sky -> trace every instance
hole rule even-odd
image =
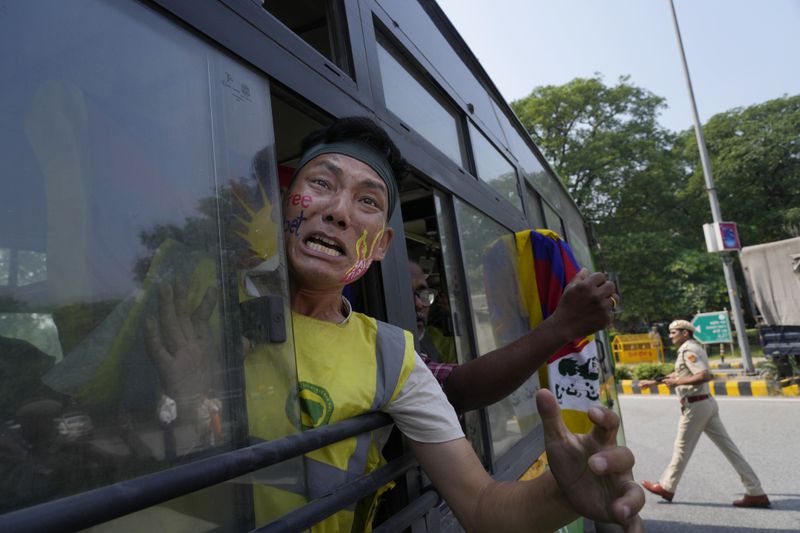
[[[526,97],[536,86],[564,84],[577,77],[589,77],[601,72],[606,85],[615,85],[620,76],[629,75],[631,83],[666,99],[668,108],[662,111],[660,123],[670,130],[681,131],[693,127],[691,106],[682,68],[668,0],[493,0],[436,0],[483,66],[507,101]],[[786,95],[800,94],[800,0],[674,0],[700,119],[704,124],[713,115],[733,108],[748,106]]]

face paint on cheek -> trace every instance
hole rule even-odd
[[[311,204],[313,200],[311,196],[307,195],[294,194],[289,197],[289,204],[296,206],[300,206],[304,208],[308,208]]]
[[[308,219],[304,217],[304,213],[302,210],[299,215],[292,220],[284,219],[283,224],[284,233],[285,232],[296,237],[299,237],[299,230],[303,221]]]
[[[385,231],[385,227],[381,227],[372,242],[371,246],[367,250],[367,231],[364,230],[356,243],[356,249],[357,259],[353,266],[347,271],[342,279],[343,283],[351,283],[363,275],[368,269],[372,262],[372,254],[376,244]]]

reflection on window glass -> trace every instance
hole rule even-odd
[[[470,296],[479,354],[484,354],[517,339],[529,330],[529,319],[520,299],[514,255],[514,234],[461,201],[456,200],[456,215],[467,277],[468,292]],[[510,396],[488,408],[495,457],[500,456],[541,422],[535,406],[534,395],[539,386],[538,375],[534,375]]]
[[[475,126],[470,121],[469,128],[476,168],[478,177],[489,184],[492,188],[522,211],[522,204],[519,194],[517,176],[515,168]]]
[[[579,232],[570,228],[567,228],[567,239],[575,257],[581,267],[593,268],[593,262],[589,246],[583,237],[583,232]]]
[[[0,285],[4,286],[9,284],[10,270],[10,250],[0,248]]]
[[[557,212],[546,202],[542,202],[542,205],[545,219],[546,227],[555,232],[564,239],[568,238],[565,234],[563,224],[561,219]]]
[[[446,295],[448,300],[446,304],[450,312],[451,327],[454,333],[453,337],[455,341],[458,360],[452,362],[464,363],[473,358],[466,333],[468,329],[466,325],[467,318],[465,311],[467,307],[465,300],[464,282],[460,274],[460,261],[455,242],[455,231],[454,217],[451,210],[447,206],[441,193],[437,192],[434,197],[435,212],[439,230],[443,264],[443,272],[448,274],[448,286]]]
[[[409,126],[461,167],[465,167],[458,115],[448,107],[433,89],[424,84],[414,75],[413,70],[396,49],[384,36],[377,32],[378,44],[378,51],[383,91],[386,107],[394,113]]]
[[[525,189],[527,195],[528,207],[529,211],[528,215],[528,219],[534,228],[542,228],[546,227],[542,212],[542,202],[539,194],[529,186],[526,184]]]
[[[18,286],[28,285],[46,280],[47,276],[46,259],[46,254],[41,252],[25,251],[20,251],[18,255]]]
[[[53,358],[55,363],[61,362],[63,356],[56,326],[52,316],[39,313],[0,313],[0,338],[9,339],[15,339],[29,343],[42,352]],[[7,405],[7,399],[2,402]]]
[[[344,71],[352,75],[351,63],[344,9],[342,0],[294,0],[290,2],[283,0],[262,0],[263,8],[268,11],[312,47]]]
[[[13,64],[13,83],[3,84],[0,154],[13,181],[0,198],[0,269],[4,282],[0,305],[0,513],[110,484],[249,444],[249,435],[267,440],[286,427],[259,433],[246,422],[258,390],[245,390],[241,361],[242,339],[230,333],[255,329],[242,319],[236,288],[237,268],[258,272],[246,299],[268,294],[288,301],[287,281],[281,263],[278,201],[267,81],[140,3],[111,0],[86,0],[66,3],[11,3],[4,7],[5,26],[0,38],[2,64]],[[176,501],[181,511],[159,506],[131,516],[127,527],[167,519],[171,530],[250,530],[254,513],[236,514],[253,506],[253,489],[243,482],[228,483]],[[296,377],[291,337],[283,344],[270,344],[270,356],[247,358],[249,369],[282,367],[272,378],[293,391]],[[285,398],[260,400],[279,405],[283,417],[297,407]],[[279,475],[283,482],[303,474],[297,465]],[[258,347],[265,342],[254,336],[248,343]],[[192,320],[180,318],[196,310]]]
[[[465,283],[460,273],[461,269],[460,258],[455,241],[456,230],[455,225],[455,216],[441,193],[436,192],[435,203],[436,217],[440,231],[440,237],[444,271],[449,273],[448,305],[454,332],[453,338],[457,347],[458,363],[463,364],[474,358],[467,334],[469,330],[467,323],[469,319],[467,310]],[[465,433],[467,438],[480,458],[488,464],[492,461],[484,447],[484,443],[480,413],[476,410],[463,413]]]

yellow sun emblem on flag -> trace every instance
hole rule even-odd
[[[247,261],[248,266],[252,266],[259,270],[274,270],[278,263],[278,228],[272,217],[272,205],[267,194],[262,185],[258,182],[258,187],[263,207],[255,209],[244,200],[232,189],[233,196],[249,218],[236,216],[237,222],[244,227],[244,231],[238,230],[234,232],[245,241],[252,255]]]

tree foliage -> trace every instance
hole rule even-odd
[[[676,135],[657,124],[658,112],[665,106],[664,99],[632,84],[627,76],[619,79],[615,85],[607,86],[599,74],[592,78],[579,78],[561,86],[538,87],[527,97],[511,103],[520,120],[568,188],[585,217],[599,268],[618,272],[625,305],[620,321],[630,326],[644,322],[667,321],[676,316],[688,317],[700,310],[720,309],[729,305],[720,259],[706,252],[701,226],[712,219],[695,137],[691,128]],[[793,237],[800,230],[800,98],[794,95],[715,115],[703,128],[723,217],[738,222],[742,243],[746,245]]]
[[[789,238],[797,235],[800,218],[800,95],[772,100],[745,108],[738,108],[713,116],[702,128],[711,163],[714,181],[723,217],[737,222],[741,241],[745,246]],[[705,183],[694,131],[688,130],[680,135],[679,149],[692,173],[683,195],[695,216],[693,222],[710,221],[708,202],[701,206],[704,197]]]
[[[562,86],[546,86],[537,88],[527,97],[510,104],[527,130],[566,185],[584,215],[596,222],[613,215],[621,199],[620,194],[632,177],[647,169],[655,151],[669,149],[671,139],[668,132],[657,124],[658,111],[664,106],[664,99],[631,84],[627,77],[620,78],[616,86],[607,87],[600,77],[578,78]]]
[[[587,231],[595,251],[598,268],[618,272],[626,311],[619,317],[625,322],[652,321],[673,312],[673,292],[667,283],[670,265],[679,257],[683,237],[674,217],[681,207],[678,192],[685,184],[686,174],[673,149],[674,135],[657,123],[658,112],[664,105],[663,99],[631,84],[628,78],[620,78],[615,86],[606,86],[600,76],[588,79],[576,79],[562,86],[537,87],[528,97],[510,104],[567,187],[587,221]]]

